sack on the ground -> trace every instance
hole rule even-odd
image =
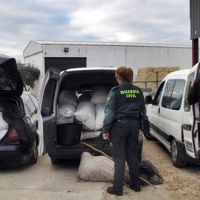
[[[95,122],[95,126],[94,130],[101,130],[103,126],[104,114],[105,104],[97,104],[96,107],[96,115]]]
[[[114,178],[114,164],[113,160],[110,159],[105,156],[94,156],[87,152],[83,152],[81,158],[80,164],[78,169],[78,173],[77,177],[79,181],[90,181],[109,182],[113,182]],[[140,173],[140,177],[146,180],[153,185],[158,185],[163,183],[164,181],[158,170],[150,161],[144,160],[143,161],[139,163]],[[130,183],[129,172],[125,170],[124,182],[126,183]],[[141,179],[141,185],[148,185],[145,181]],[[127,163],[126,166],[128,168]]]
[[[57,123],[59,124],[74,123],[74,114],[75,110],[76,110],[74,105],[67,103],[65,103],[59,107],[57,111]]]
[[[96,105],[96,104],[105,103],[106,103],[108,92],[108,91],[106,87],[107,86],[102,85],[98,85],[98,86],[93,87],[91,91],[91,96],[92,96],[90,100],[92,102]]]
[[[75,120],[76,120],[82,123],[83,127],[83,130],[90,130],[88,131],[94,130],[95,124],[95,107],[93,103],[91,102],[83,101],[78,104],[76,112],[75,111],[74,116]]]
[[[59,96],[59,106],[63,105],[64,103],[68,103],[74,105],[76,108],[77,104],[77,97],[74,91],[66,90],[65,90],[61,92]]]
[[[83,152],[81,158],[80,164],[78,169],[78,173],[77,177],[78,181],[91,181],[96,182],[94,181],[103,182],[111,182],[115,179],[113,179],[114,175],[114,162],[108,158],[104,156],[94,156],[87,152]],[[129,178],[128,177],[126,171],[125,174],[125,179]]]

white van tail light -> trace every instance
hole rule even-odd
[[[14,128],[11,130],[11,134],[10,132],[8,139],[7,137],[6,143],[14,143],[12,142],[16,143],[14,142],[20,142],[20,139],[18,135],[16,130]]]
[[[193,152],[193,144],[190,142],[186,141],[186,149],[191,152]]]

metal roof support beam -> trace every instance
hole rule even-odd
[[[198,38],[194,39],[192,39],[192,66],[194,66],[197,62],[198,64],[199,57],[198,59],[199,55],[198,57],[199,53],[198,50],[199,52],[198,42]]]

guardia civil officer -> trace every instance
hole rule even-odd
[[[141,191],[140,180],[139,175],[140,177],[139,165],[137,157],[137,150],[139,131],[139,120],[141,113],[146,117],[146,110],[143,93],[140,88],[132,84],[133,80],[133,73],[132,69],[124,66],[121,66],[116,70],[115,75],[117,81],[120,85],[111,89],[108,95],[105,110],[105,114],[102,131],[104,140],[110,140],[111,152],[112,157],[114,161],[114,170],[115,168],[113,186],[107,188],[107,192],[114,195],[123,196],[123,185],[125,169],[125,162],[126,160],[129,167],[129,174],[131,182],[129,185],[130,188],[137,192]]]

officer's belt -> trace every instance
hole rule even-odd
[[[138,117],[130,116],[123,116],[125,117],[121,117],[114,120],[114,122],[118,121],[119,120],[123,120],[121,121],[126,120],[132,120],[130,119],[135,120],[139,120],[139,118]]]

